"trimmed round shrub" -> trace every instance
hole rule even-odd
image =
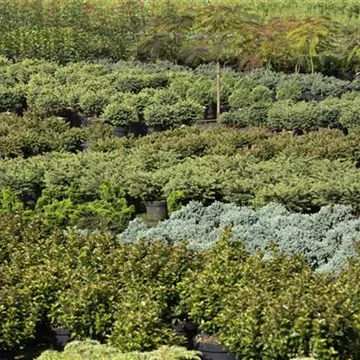
[[[267,124],[271,129],[278,130],[284,129],[289,130],[310,130],[320,126],[322,122],[318,115],[318,104],[315,102],[302,102],[294,103],[290,100],[285,100],[283,101],[278,101],[271,106],[268,112],[268,117]]]
[[[240,109],[248,107],[255,104],[264,104],[273,102],[272,96],[273,92],[266,86],[259,85],[252,88],[243,87],[236,89],[229,98],[229,104],[231,108],[236,109]]]
[[[136,75],[125,75],[120,73],[116,78],[113,84],[113,85],[117,91],[122,92],[134,93],[136,94],[138,93],[145,88],[149,87],[151,83],[151,78],[148,76],[144,74]]]
[[[9,87],[1,85],[0,86],[0,112],[13,110],[16,105],[18,105],[22,106],[24,102],[25,98],[24,94],[21,88],[22,87]]]
[[[339,123],[344,127],[349,128],[360,126],[360,99],[354,99],[353,101],[345,100],[342,101],[341,106],[341,111],[339,119]]]
[[[166,104],[164,105],[160,103],[156,103],[146,107],[144,110],[144,119],[147,126],[157,131],[161,131],[173,128],[176,123],[177,119],[177,113],[174,105],[170,105]]]
[[[182,125],[190,125],[194,124],[198,120],[203,119],[204,115],[204,107],[198,103],[192,100],[182,100],[177,103],[173,106],[176,118],[175,126]]]
[[[89,90],[81,94],[79,98],[79,106],[83,113],[88,116],[100,116],[103,112],[106,106],[110,103],[110,99],[112,95],[111,90],[105,90],[99,91],[95,91]]]
[[[113,102],[106,106],[103,113],[103,117],[106,122],[114,126],[127,126],[131,122],[136,122],[138,118],[137,110],[134,104],[129,101],[121,102]]]
[[[285,100],[299,101],[301,99],[302,93],[300,88],[293,82],[284,82],[279,85],[276,89],[276,100],[280,101]]]

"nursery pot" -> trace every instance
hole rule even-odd
[[[80,146],[83,151],[86,151],[87,150],[89,146],[89,142],[87,141],[85,141],[81,143]]]
[[[128,133],[128,127],[123,127],[117,126],[113,128],[113,132],[115,136],[119,138],[124,137],[126,137]]]
[[[202,356],[201,356],[203,360],[236,360],[238,359],[235,353],[230,353],[219,344],[203,342],[199,341],[194,344],[194,349],[201,352]]]
[[[150,221],[158,221],[166,219],[167,215],[167,209],[166,202],[164,201],[155,201],[151,202],[147,202],[146,204],[146,208],[147,216]]]
[[[173,325],[173,329],[174,329],[177,335],[185,337],[187,341],[186,346],[188,350],[192,350],[194,349],[193,342],[193,338],[196,336],[197,332],[197,327],[195,324],[188,322],[184,322]]]
[[[88,127],[92,125],[93,123],[88,117],[82,114],[78,114],[78,116],[81,128],[82,127]]]
[[[148,131],[148,128],[146,124],[142,122],[133,122],[129,124],[130,130],[131,133],[136,137],[147,135]]]
[[[69,330],[60,328],[58,329],[54,329],[55,334],[56,348],[59,351],[65,350],[64,349],[68,342],[69,343],[71,339],[71,335]]]
[[[205,119],[216,119],[216,104],[212,104],[214,103],[211,104],[206,106],[205,111]]]

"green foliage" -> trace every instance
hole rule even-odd
[[[125,101],[123,102],[113,102],[106,106],[104,110],[103,116],[106,122],[114,126],[127,126],[131,122],[137,122],[137,110],[135,106],[129,101]]]
[[[117,310],[117,314],[114,325],[114,328],[109,339],[109,343],[117,347],[124,352],[131,351],[144,351],[156,348],[161,344],[180,345],[184,339],[177,337],[171,328],[160,323],[166,308],[163,307],[167,304],[156,299],[156,294],[152,294],[147,287],[139,290],[134,291],[129,289],[123,300],[123,305]]]
[[[298,101],[301,99],[301,95],[302,95],[300,88],[294,83],[289,82],[287,83],[283,83],[279,85],[276,89],[276,99],[279,101],[285,100]]]
[[[166,344],[182,342],[181,338],[176,337],[170,325],[177,314],[175,310],[179,302],[179,293],[177,285],[186,272],[196,264],[194,252],[188,249],[184,244],[176,245],[164,242],[151,243],[147,242],[139,242],[135,245],[117,244],[109,233],[82,231],[78,229],[56,230],[49,230],[46,224],[37,216],[29,220],[22,214],[0,215],[0,236],[8,240],[0,243],[1,257],[0,273],[1,297],[0,302],[1,332],[0,349],[12,349],[23,345],[25,341],[35,335],[35,323],[47,319],[53,327],[69,328],[74,339],[90,338],[103,341],[110,338],[116,347],[131,349],[153,349]],[[144,299],[144,294],[148,294],[148,299],[143,303],[138,299]],[[138,336],[133,336],[138,329]],[[126,332],[131,328],[133,332]]]
[[[176,113],[175,109],[173,105],[166,105],[168,104],[163,105],[160,103],[155,104],[151,105],[145,108],[144,113],[144,120],[148,127],[152,128],[157,131],[167,130],[173,128],[173,127],[177,120]]]
[[[352,101],[343,101],[341,105],[342,106],[340,115],[339,119],[339,123],[343,126],[347,128],[349,128],[356,127],[360,125],[360,120],[359,111],[357,110],[360,103],[359,99],[357,98]]]
[[[13,110],[14,106],[17,105],[23,106],[22,105],[24,101],[24,95],[21,87],[5,86],[3,84],[0,88],[0,112]]]
[[[269,110],[268,115],[268,124],[270,128],[278,130],[284,129],[289,130],[308,130],[315,129],[322,126],[326,126],[329,124],[337,122],[337,113],[332,114],[333,110],[331,107],[313,102],[305,102],[293,103],[291,100],[277,101]],[[331,119],[335,115],[335,120]]]
[[[124,192],[110,183],[105,183],[100,185],[98,197],[91,201],[85,201],[81,199],[81,192],[77,189],[70,188],[63,195],[61,192],[57,194],[52,191],[44,191],[42,195],[37,202],[36,211],[43,214],[44,223],[48,228],[61,227],[65,227],[69,225],[73,225],[90,230],[100,229],[116,231],[122,231],[126,226],[130,219],[134,216],[135,210],[133,206],[128,206],[126,201]],[[73,190],[78,193],[75,198],[72,192]]]
[[[178,191],[174,191],[166,198],[168,213],[170,214],[175,211],[180,210],[182,206],[186,205],[186,202],[188,202],[188,194],[186,190],[180,190]]]
[[[243,359],[257,359],[292,358],[298,356],[312,356],[323,359],[343,359],[356,357],[358,353],[358,327],[357,312],[350,303],[355,304],[358,292],[350,290],[342,279],[336,279],[332,276],[315,274],[300,256],[286,256],[273,247],[272,255],[266,257],[262,254],[249,255],[239,243],[232,243],[225,234],[223,239],[204,254],[203,266],[191,272],[183,282],[183,304],[192,318],[200,324],[202,328],[210,334],[216,333],[220,342]],[[349,274],[347,268],[343,274]],[[353,300],[347,300],[349,295]]]
[[[149,352],[137,352],[123,353],[116,348],[108,345],[104,345],[92,340],[86,340],[81,342],[77,341],[73,341],[66,346],[65,350],[61,353],[53,351],[45,351],[37,360],[68,360],[72,359],[77,360],[154,360],[200,360],[198,353],[194,351],[188,351],[184,348],[173,346],[163,346],[156,350]]]
[[[0,158],[11,158],[20,156],[27,157],[52,151],[56,151],[63,152],[68,151],[72,152],[80,148],[81,141],[85,138],[85,133],[84,129],[74,128],[70,128],[68,123],[63,120],[54,117],[46,119],[42,119],[27,112],[21,119],[14,115],[0,114]]]
[[[79,96],[79,108],[83,111],[85,115],[92,116],[100,116],[105,108],[109,103],[112,94],[110,90],[105,89],[101,91],[96,91],[89,90]]]

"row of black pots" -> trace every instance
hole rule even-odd
[[[178,335],[186,338],[186,345],[189,350],[195,350],[200,352],[203,360],[238,360],[236,354],[229,352],[221,345],[213,342],[205,341],[195,338],[198,333],[198,329],[196,325],[190,322],[178,323],[180,324],[173,325],[173,328]]]

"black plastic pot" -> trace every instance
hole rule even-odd
[[[78,116],[81,128],[82,127],[88,127],[92,125],[93,123],[89,118],[82,114],[78,114]]]
[[[144,136],[148,134],[148,128],[146,124],[142,122],[133,122],[129,124],[130,131],[135,137]]]
[[[207,105],[205,109],[205,119],[209,120],[210,119],[216,119],[216,104],[209,104],[211,105]]]
[[[173,329],[174,329],[177,335],[185,337],[187,341],[186,345],[187,349],[192,350],[194,349],[194,345],[193,340],[197,333],[197,327],[194,323],[186,322],[182,322],[184,323],[179,323],[175,325],[173,325]]]
[[[64,350],[65,346],[71,341],[71,334],[69,330],[60,328],[61,329],[54,329],[55,336],[56,348],[59,352],[60,351]]]
[[[160,221],[166,219],[167,215],[167,209],[166,202],[164,201],[155,201],[151,202],[147,202],[146,205],[146,209],[148,220],[153,221]]]
[[[15,104],[12,110],[12,112],[16,114],[17,116],[22,117],[23,115],[23,106],[20,104]]]
[[[128,127],[122,127],[116,126],[118,127],[114,127],[113,130],[114,135],[119,138],[124,137],[126,137],[128,134]]]
[[[196,342],[194,345],[194,349],[201,352],[202,356],[201,356],[203,360],[236,360],[238,359],[236,355],[237,354],[227,352],[226,348],[225,350],[220,344],[202,342],[200,341],[201,342]]]
[[[80,144],[82,145],[80,145],[82,150],[85,151],[87,150],[89,146],[89,142],[87,141],[85,141]]]

